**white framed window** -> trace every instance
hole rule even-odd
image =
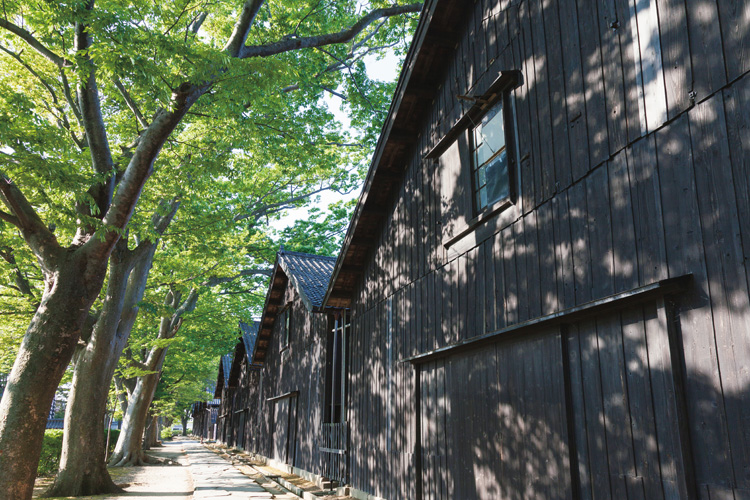
[[[479,214],[498,203],[508,199],[511,195],[511,189],[509,161],[509,149],[507,141],[505,108],[503,99],[491,106],[471,130],[470,137],[472,190],[474,213]]]

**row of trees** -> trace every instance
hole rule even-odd
[[[235,343],[237,320],[248,320],[261,304],[269,267],[278,239],[296,242],[300,249],[331,251],[331,238],[309,239],[311,232],[347,220],[343,206],[274,235],[269,225],[287,209],[305,205],[325,190],[352,190],[377,137],[394,86],[368,78],[362,58],[389,48],[403,54],[421,4],[400,5],[380,0],[247,0],[243,5],[197,0],[171,2],[84,0],[61,2],[4,0],[0,23],[0,280],[0,342],[16,355],[0,407],[0,489],[8,499],[30,499],[48,411],[58,384],[70,365],[72,376],[60,470],[48,495],[71,496],[117,491],[106,470],[103,425],[113,376],[120,388],[124,425],[110,463],[120,466],[144,462],[141,442],[170,346],[179,344],[180,364],[206,363]],[[321,102],[325,93],[341,98],[355,132],[344,132]],[[198,366],[168,380],[173,395],[194,374],[206,374]]]

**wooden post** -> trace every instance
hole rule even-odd
[[[421,397],[420,364],[413,364],[415,374],[414,381],[415,423],[414,450],[415,489],[417,500],[423,500],[422,481],[422,467],[421,444],[421,433],[422,429],[421,418]]]
[[[336,312],[334,316],[334,333],[333,346],[332,369],[332,374],[335,373],[335,369],[337,361],[338,348],[337,350],[339,331],[338,333],[339,321],[339,312]],[[331,422],[335,422],[336,418],[335,409],[335,402],[336,400],[335,395],[335,376],[331,383]]]
[[[657,314],[662,327],[666,329],[670,353],[671,369],[679,437],[679,443],[683,469],[682,484],[678,485],[686,495],[688,499],[693,500],[700,497],[695,476],[695,463],[692,451],[692,441],[688,419],[688,408],[686,398],[686,382],[685,378],[686,368],[682,335],[679,319],[677,315],[677,308],[674,302],[661,297],[657,302]]]
[[[346,384],[346,362],[347,358],[346,341],[346,309],[342,310],[341,331],[341,354],[340,352],[341,360],[341,423],[346,422],[345,404]]]

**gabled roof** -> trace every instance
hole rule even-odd
[[[420,18],[415,34],[400,76],[389,112],[382,129],[365,182],[344,241],[324,302],[325,307],[346,308],[350,306],[353,294],[367,257],[376,243],[380,227],[389,215],[383,208],[390,205],[400,186],[407,167],[418,144],[422,125],[432,108],[432,103],[442,88],[435,83],[454,56],[455,46],[464,28],[467,16],[474,8],[473,3],[462,0],[426,0]],[[488,87],[489,83],[482,81],[480,86]]]
[[[230,372],[233,356],[232,354],[226,354],[220,358],[218,374],[216,388],[214,393],[214,397],[221,397],[221,391],[228,386]]]
[[[242,334],[241,339],[244,349],[244,355],[246,356],[248,363],[252,363],[252,357],[254,353],[255,344],[260,324],[260,321],[253,321],[251,325],[244,322],[239,322],[239,327]]]
[[[254,363],[260,363],[264,361],[274,323],[277,315],[286,305],[283,301],[286,288],[290,282],[310,313],[320,308],[337,258],[304,253],[280,250],[277,254],[256,340],[252,359]]]
[[[322,256],[311,254],[295,252],[280,251],[278,261],[300,295],[303,301],[310,311],[321,307],[336,261],[335,257]]]
[[[241,371],[241,365],[243,358],[247,360],[248,364],[253,365],[252,359],[254,352],[256,340],[260,323],[259,321],[255,321],[250,324],[243,322],[239,322],[239,327],[241,335],[235,348],[228,381],[229,386],[234,387],[238,384]]]

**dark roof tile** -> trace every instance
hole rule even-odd
[[[252,364],[255,346],[260,324],[260,321],[253,321],[251,325],[243,322],[239,322],[239,326],[242,333],[242,342],[243,342],[248,363]]]
[[[226,355],[222,356],[222,366],[224,378],[225,387],[228,382],[230,373],[231,365],[233,357],[231,353]]]
[[[296,283],[298,290],[306,296],[314,308],[321,307],[336,261],[336,257],[329,257],[297,252],[281,251],[279,254],[280,260],[283,264],[284,269]]]

